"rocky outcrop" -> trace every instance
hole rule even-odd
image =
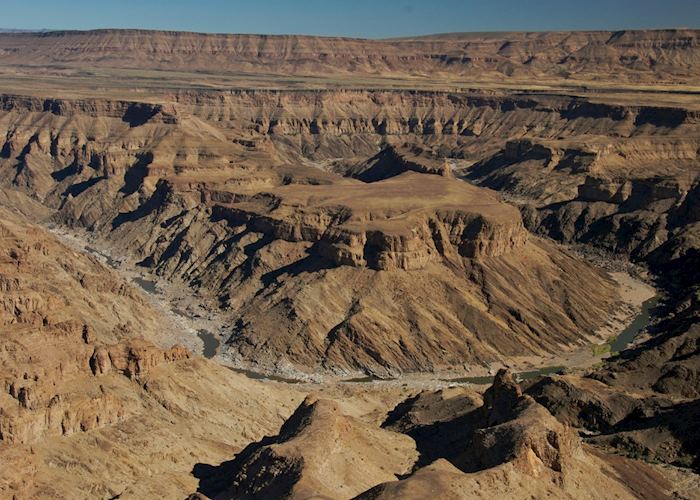
[[[482,395],[475,391],[462,387],[451,387],[436,391],[426,390],[400,403],[389,412],[382,426],[391,430],[409,434],[419,428],[423,428],[450,421],[468,414],[483,405]]]
[[[163,362],[171,362],[190,358],[189,350],[179,345],[167,350],[163,350],[144,342],[132,342],[119,344],[115,346],[97,347],[90,359],[90,366],[94,375],[101,375],[109,373],[113,370],[130,378],[137,378]]]
[[[49,113],[56,116],[68,116],[76,114],[82,114],[94,117],[101,117],[118,118],[131,127],[136,127],[144,124],[157,117],[154,121],[162,123],[175,123],[174,110],[171,106],[138,102],[120,101],[110,101],[95,99],[74,100],[53,98],[40,98],[5,94],[0,97],[0,110],[10,112]],[[5,143],[5,155],[12,151],[12,143]],[[58,143],[53,143],[52,147],[57,147]],[[42,139],[49,138],[46,133]]]
[[[36,442],[51,436],[63,436],[116,424],[134,414],[141,407],[134,398],[121,398],[116,395],[125,388],[124,376],[135,378],[142,376],[160,364],[189,358],[189,351],[180,347],[163,350],[149,342],[123,338],[133,334],[131,329],[139,328],[141,334],[159,341],[157,314],[135,291],[94,259],[79,255],[18,215],[0,207],[0,286],[3,291],[0,300],[0,324],[3,330],[0,340],[0,362],[2,366],[0,406],[0,441],[4,444],[19,444]],[[116,375],[97,382],[95,374]]]
[[[4,365],[7,371],[4,380],[5,391],[4,399],[12,398],[0,413],[0,442],[11,444],[23,444],[35,442],[50,436],[64,436],[79,432],[84,432],[121,422],[140,410],[140,404],[133,398],[118,398],[116,393],[124,390],[124,383],[109,377],[101,382],[91,380],[94,375],[105,376],[112,374],[133,378],[141,377],[160,364],[188,359],[191,353],[181,346],[164,351],[144,341],[131,341],[112,346],[97,345],[92,355],[88,355],[85,346],[76,343],[76,338],[64,338],[58,345],[65,351],[57,366],[52,367],[52,359],[33,358],[23,363],[21,359],[7,359]],[[17,369],[25,371],[21,377],[12,378]]]
[[[482,470],[510,462],[518,470],[527,475],[537,476],[543,473],[566,473],[567,461],[576,459],[581,452],[578,440],[573,432],[556,421],[547,410],[526,396],[522,396],[520,389],[507,374],[502,372],[497,375],[494,384],[484,395],[484,408],[486,425],[474,432],[469,448],[461,465],[464,470]]]
[[[452,172],[446,160],[437,158],[433,151],[432,158],[426,157],[425,152],[422,148],[405,145],[402,147],[389,145],[375,156],[345,172],[364,182],[374,182],[396,176],[408,171],[437,175],[445,177],[452,177]]]
[[[428,453],[426,465],[420,466],[410,475],[404,479],[379,485],[362,494],[359,498],[423,498],[427,494],[456,498],[493,498],[505,493],[523,497],[534,496],[577,497],[581,495],[592,494],[608,497],[632,498],[652,486],[657,494],[664,495],[674,487],[662,479],[659,474],[643,464],[620,461],[607,462],[585,446],[570,428],[560,423],[542,406],[529,396],[524,394],[509,372],[502,370],[497,375],[493,385],[484,393],[483,405],[463,412],[456,411],[452,420],[444,417],[438,422],[416,423],[408,432],[416,441],[422,458]],[[631,468],[637,475],[636,480],[621,480],[609,471],[621,467]],[[419,403],[421,399],[404,402],[403,406]],[[445,403],[437,405],[447,408]]]
[[[665,242],[675,238],[679,225],[673,218],[683,206],[697,183],[695,144],[693,138],[687,141],[671,138],[648,142],[636,140],[624,145],[613,140],[605,146],[598,145],[577,151],[566,149],[560,144],[547,142],[533,147],[531,142],[510,142],[502,152],[471,167],[467,173],[468,178],[479,184],[506,192],[521,203],[528,228],[562,241],[594,245],[609,252],[629,256],[639,261],[646,259]],[[548,176],[548,183],[542,183],[542,175]]]
[[[379,270],[403,269],[408,270],[422,269],[451,252],[467,258],[483,258],[503,255],[518,250],[528,239],[518,213],[485,192],[477,191],[466,185],[421,177],[414,174],[405,174],[380,184],[367,186],[354,183],[314,187],[294,185],[277,189],[270,194],[275,201],[270,205],[268,197],[242,198],[239,203],[217,204],[213,209],[214,216],[228,221],[233,226],[246,226],[248,230],[261,233],[269,239],[312,243],[320,255],[333,261],[335,265],[364,266]],[[433,199],[419,205],[409,197],[418,188]]]
[[[527,387],[527,393],[548,409],[558,419],[567,425],[574,427],[584,427],[594,432],[607,432],[638,409],[641,404],[638,399],[630,395],[613,391],[601,383],[589,380],[563,376],[548,376]]]
[[[626,455],[651,461],[697,468],[700,444],[692,427],[698,413],[697,401],[690,399],[680,399],[647,391],[626,392],[606,384],[587,378],[569,377],[547,377],[528,387],[527,392],[550,411],[561,422],[586,431],[588,441]],[[599,376],[594,373],[591,378]]]
[[[231,462],[223,465],[211,476],[204,479],[199,491],[212,498],[307,498],[316,496],[327,497],[341,496],[350,499],[378,482],[393,480],[396,475],[408,472],[416,458],[414,443],[407,436],[375,428],[354,418],[343,415],[337,403],[308,396],[282,427],[278,435],[250,445]]]

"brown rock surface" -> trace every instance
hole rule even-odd
[[[700,409],[695,399],[673,397],[648,390],[633,389],[623,386],[612,387],[589,378],[569,376],[565,377],[547,377],[529,387],[526,391],[550,411],[558,420],[587,432],[587,441],[608,449],[614,449],[631,457],[698,469],[700,444],[695,428]]]
[[[193,357],[182,347],[162,348],[151,342],[167,343],[169,322],[137,291],[93,258],[77,252],[58,242],[49,232],[32,225],[22,215],[0,208],[0,275],[2,279],[2,319],[0,330],[0,464],[0,498],[57,498],[93,496],[178,496],[194,488],[196,480],[188,475],[195,463],[220,460],[267,432],[274,432],[301,397],[295,391],[257,383],[207,361]]]
[[[250,445],[230,463],[222,464],[214,477],[204,479],[203,492],[213,498],[289,498],[333,497],[350,498],[377,483],[394,479],[396,475],[408,472],[417,457],[413,441],[406,436],[377,428],[342,414],[337,403],[309,396],[281,428],[279,435]],[[225,491],[217,492],[217,483],[225,487]]]
[[[404,172],[409,171],[439,175],[445,177],[452,177],[452,171],[446,159],[439,159],[435,151],[426,151],[421,147],[408,144],[398,146],[390,144],[379,153],[366,161],[347,169],[344,173],[348,174],[365,182],[374,182],[398,175]]]
[[[440,424],[431,439],[453,439],[453,446],[444,449],[453,454],[447,459],[438,457],[432,464],[419,468],[407,478],[377,486],[357,498],[423,498],[427,495],[455,498],[501,498],[505,496],[523,498],[552,496],[558,498],[635,498],[640,494],[652,496],[668,494],[674,488],[656,470],[640,463],[616,458],[611,460],[599,455],[583,445],[572,430],[558,422],[547,410],[521,391],[508,372],[500,371],[492,387],[484,393],[484,405],[471,411],[472,417],[468,423],[460,416],[454,420],[462,424],[458,432],[463,441],[455,443],[454,428],[448,420]],[[628,474],[623,477],[619,470],[624,467],[631,469],[636,476],[632,481]],[[425,436],[417,432],[418,449],[422,452]]]
[[[525,205],[526,222],[531,229],[559,240],[594,245],[602,250],[627,255],[638,260],[647,258],[665,242],[681,236],[697,218],[697,213],[687,211],[696,195],[700,171],[697,158],[698,145],[694,133],[685,138],[682,125],[666,137],[636,137],[626,140],[608,139],[602,143],[598,139],[588,140],[584,147],[573,148],[570,137],[565,141],[534,143],[530,141],[510,141],[501,152],[469,168],[466,176],[481,185],[505,191]]]

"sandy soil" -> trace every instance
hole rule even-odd
[[[657,290],[647,283],[633,277],[629,274],[624,272],[610,272],[611,277],[617,281],[621,288],[620,289],[622,300],[634,306],[640,306],[644,302],[657,294]]]

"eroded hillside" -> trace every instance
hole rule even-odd
[[[174,337],[163,315],[152,308],[142,294],[96,260],[79,253],[57,241],[54,236],[18,215],[3,208],[0,212],[0,274],[2,393],[0,397],[0,496],[11,498],[48,498],[92,496],[107,497],[123,494],[135,496],[174,495],[197,485],[194,479],[187,479],[193,460],[222,459],[251,440],[275,430],[301,396],[288,388],[281,389],[254,382],[223,367],[197,357],[181,346],[166,347]],[[141,472],[149,469],[148,478]]]

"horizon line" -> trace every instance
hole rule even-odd
[[[294,36],[305,37],[367,40],[395,40],[444,36],[467,35],[514,34],[575,33],[610,33],[633,32],[694,31],[700,31],[700,27],[675,26],[667,27],[605,29],[554,29],[532,30],[520,30],[506,29],[502,30],[437,32],[431,33],[383,37],[370,37],[347,35],[327,35],[304,33],[220,32],[197,31],[182,29],[115,27],[77,29],[47,28],[28,29],[18,28],[0,28],[0,35],[54,34],[67,33],[124,32],[145,32],[173,34],[177,33],[214,36],[248,36],[271,37],[289,37]]]

